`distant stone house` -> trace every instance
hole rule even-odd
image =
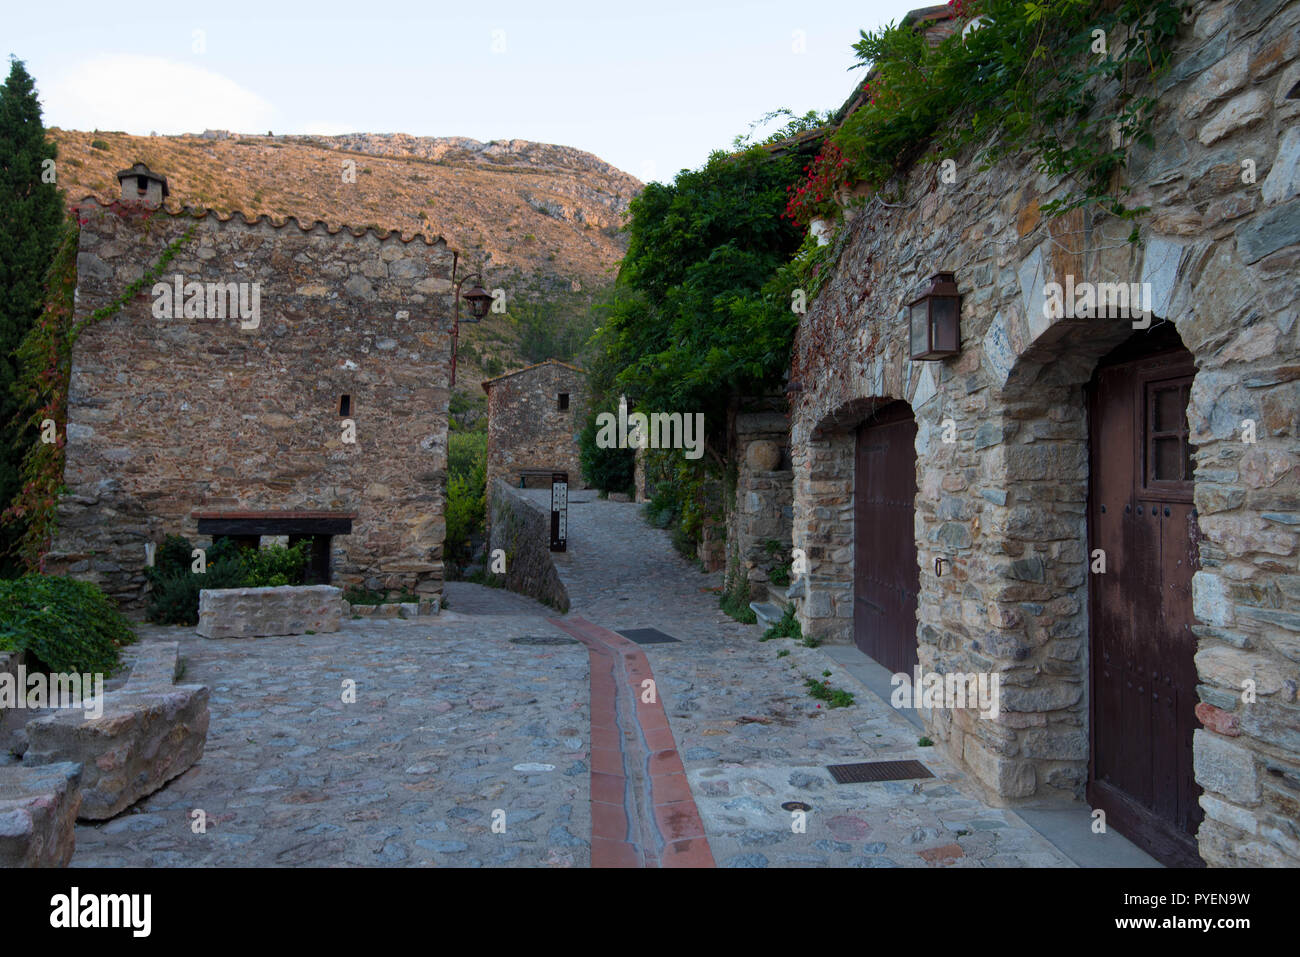
[[[488,396],[488,429],[486,475],[489,493],[498,477],[513,486],[549,485],[551,472],[567,472],[571,488],[583,486],[578,440],[587,418],[589,400],[586,373],[578,367],[552,359],[484,381],[480,384]]]
[[[941,183],[933,166],[916,166],[901,185],[908,201],[848,213],[846,246],[833,276],[799,324],[792,366],[793,544],[807,552],[809,570],[798,614],[806,634],[857,645],[895,674],[997,674],[1001,683],[1001,710],[989,719],[967,706],[922,709],[928,733],[999,804],[1083,801],[1106,812],[1106,823],[1170,864],[1297,865],[1300,845],[1300,309],[1300,2],[1196,2],[1173,67],[1158,87],[1154,150],[1134,148],[1129,205],[1149,205],[1137,246],[1124,241],[1131,225],[1075,212],[1053,220],[1038,210],[1067,187],[1011,158],[984,172],[963,163],[960,189]],[[951,271],[961,297],[959,352],[938,362],[910,360],[908,307],[930,276]],[[1065,283],[1142,283],[1153,315],[1146,329],[1127,319],[1050,318],[1043,304]],[[930,8],[918,20],[941,24],[949,14]]]
[[[152,269],[170,243],[193,231],[157,280],[114,314],[87,327],[75,346],[68,405],[66,483],[57,536],[46,567],[92,579],[128,605],[143,600],[146,545],[180,533],[202,545],[221,535],[254,543],[266,535],[311,541],[313,580],[436,597],[442,589],[452,280],[457,256],[441,241],[364,229],[351,229],[165,208],[166,179],[138,164],[120,174],[121,198],[108,204],[89,196],[74,208],[81,222],[76,301],[78,321],[116,300],[130,283]]]

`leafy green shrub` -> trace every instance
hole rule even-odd
[[[242,585],[236,587],[277,587],[289,585],[300,585],[304,583],[306,566],[309,560],[308,544],[301,541],[291,547],[276,545],[261,548],[244,550],[241,555]]]
[[[205,550],[205,571],[202,575],[192,571],[192,544],[182,536],[169,536],[156,550],[154,567],[145,570],[151,586],[145,618],[156,624],[197,625],[200,593],[203,589],[215,589],[245,587],[267,587],[302,584],[309,559],[308,544],[302,541],[292,547],[273,546],[263,549],[242,549],[231,539],[219,539]]]
[[[698,543],[682,525],[674,525],[669,536],[673,546],[682,556],[694,561],[698,555]]]
[[[52,673],[111,673],[119,666],[119,649],[137,640],[129,623],[96,585],[64,577],[30,575],[0,582],[0,650],[26,651]]]
[[[791,579],[792,561],[774,563],[769,569],[769,579],[771,584],[781,587],[789,586]],[[785,551],[781,542],[775,539],[767,539],[764,544],[764,549],[769,558],[774,559]]]
[[[579,439],[581,467],[584,477],[589,484],[603,492],[629,493],[633,491],[635,472],[635,450],[628,448],[601,448],[597,443],[598,432],[597,417],[600,413],[609,412],[617,415],[617,406],[601,408],[594,403]]]
[[[728,569],[720,599],[720,608],[732,618],[746,624],[757,624],[757,616],[749,606],[750,596],[748,577],[738,557],[738,549],[734,547],[730,551],[727,564]]]
[[[162,624],[195,625],[198,621],[198,611],[201,589],[242,587],[242,574],[237,563],[226,562],[217,564],[207,564],[207,573],[200,575],[187,570],[168,572],[149,576],[151,585],[146,617],[151,622]]]
[[[796,617],[793,605],[788,605],[783,614],[782,618],[769,627],[760,640],[765,641],[777,638],[792,638],[796,640],[802,640],[801,625]]]
[[[657,491],[653,497],[643,506],[642,513],[647,523],[656,528],[663,529],[669,528],[675,520],[677,513],[675,503],[666,491]]]
[[[110,150],[110,145],[105,141],[101,139],[93,139],[90,145],[94,149],[104,151]]]
[[[470,476],[477,470],[485,470],[487,437],[485,432],[453,432],[449,434],[448,457],[448,476]]]
[[[720,601],[720,608],[732,618],[744,624],[757,624],[757,617],[754,611],[750,608],[746,599],[736,597],[735,593],[724,592]]]
[[[192,555],[193,547],[188,539],[177,535],[168,535],[155,551],[154,568],[157,574],[164,575],[190,571],[192,564]],[[209,551],[208,560],[213,559]]]
[[[449,402],[449,428],[450,434],[449,459],[453,459],[456,455],[455,447],[457,439],[464,433],[477,432],[486,436],[487,424],[487,407],[485,394],[474,396],[454,391]],[[462,354],[472,361],[477,362],[478,352],[472,345],[467,343],[461,347]]]
[[[448,480],[447,487],[445,553],[450,562],[464,564],[470,562],[473,537],[483,535],[485,524],[486,500],[486,435],[481,432],[450,435]]]
[[[1078,191],[1042,206],[1052,216],[1088,203],[1127,219],[1143,210],[1124,207],[1125,189],[1115,189],[1133,143],[1154,148],[1152,81],[1165,72],[1178,38],[1183,12],[1180,0],[1070,0],[1058,4],[1016,0],[967,0],[957,5],[960,18],[986,15],[983,28],[968,32],[958,29],[937,44],[910,23],[897,23],[863,35],[854,48],[861,63],[873,65],[863,89],[864,103],[846,118],[810,166],[804,183],[793,188],[787,215],[801,223],[836,211],[834,198],[840,187],[854,181],[876,189],[928,151],[927,161],[956,155],[965,147],[977,148],[973,160],[985,169],[1002,157],[1029,151],[1025,160],[1035,172],[1067,177]],[[1099,55],[1095,46],[1095,34],[1126,37]],[[1099,101],[1099,91],[1114,82],[1123,91]]]

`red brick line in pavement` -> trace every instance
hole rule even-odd
[[[654,678],[648,661],[638,644],[577,616],[566,619],[549,619],[550,623],[581,641],[589,650],[591,682],[591,867],[714,867],[715,863],[657,690],[652,702],[644,700],[642,682]]]

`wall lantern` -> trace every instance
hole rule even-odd
[[[488,313],[494,298],[481,285],[482,277],[481,273],[474,273],[457,281],[454,286],[454,320],[452,332],[452,355],[450,385],[454,386],[456,375],[461,302],[462,297],[468,303],[471,316],[466,318],[465,322],[477,322],[483,319]],[[462,287],[467,282],[471,283],[470,288],[462,293]]]
[[[935,360],[957,355],[960,351],[960,334],[959,321],[961,297],[958,292],[953,273],[940,272],[933,275],[910,306],[910,359],[915,360]]]
[[[480,320],[486,316],[492,303],[492,296],[480,285],[476,282],[471,288],[462,293],[462,297],[468,302],[472,316],[476,320]],[[476,276],[466,278],[480,278]]]

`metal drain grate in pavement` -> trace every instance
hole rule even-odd
[[[530,635],[509,639],[509,642],[524,645],[541,645],[545,646],[552,645],[574,644],[578,643],[575,638],[559,635]]]
[[[935,777],[921,762],[914,760],[902,760],[900,761],[881,761],[827,766],[827,769],[838,784],[877,782]]]
[[[677,643],[679,640],[656,629],[648,628],[641,629],[629,629],[619,632],[622,636],[639,644]]]

